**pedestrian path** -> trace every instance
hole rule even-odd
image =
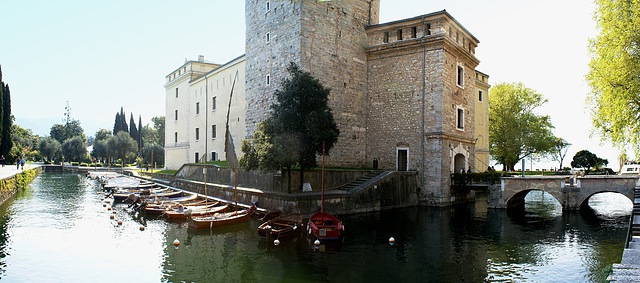
[[[624,248],[622,259],[620,264],[613,264],[612,271],[607,280],[611,282],[640,282],[640,187],[636,187],[635,190],[634,205],[632,215],[630,221],[630,227],[625,250]]]
[[[4,166],[5,167],[0,166],[0,180],[4,180],[10,178],[19,173],[23,171],[22,169],[17,169],[16,165],[14,164],[8,164]],[[24,166],[24,170],[27,170],[43,166],[43,164],[41,163],[26,163]]]

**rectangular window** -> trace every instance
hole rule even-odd
[[[211,154],[211,161],[217,161],[217,153],[214,151],[212,151]]]
[[[270,75],[266,75],[266,84],[267,86],[270,85]]]
[[[195,154],[195,161],[196,163],[199,162],[199,154],[197,151]]]
[[[268,31],[266,34],[266,43],[270,43],[270,34]]]
[[[411,30],[411,36],[412,38],[416,38],[417,36],[417,27],[412,27]]]
[[[457,68],[457,85],[461,87],[464,87],[464,67],[460,65],[458,65]]]
[[[212,97],[212,110],[216,110],[217,106],[216,101],[216,97],[214,97],[216,96]]]
[[[389,32],[384,32],[383,38],[383,42],[386,43],[390,42],[389,41]]]
[[[196,115],[200,114],[200,107],[199,102],[196,102],[195,108],[196,114]]]
[[[482,102],[483,100],[483,91],[481,90],[479,90],[478,94],[478,98],[479,102]]]
[[[462,130],[464,129],[464,109],[460,108],[458,108],[457,111],[457,126],[456,124],[457,129]]]
[[[397,30],[397,40],[399,41],[403,39],[403,33],[402,29],[398,29],[400,30]]]
[[[212,139],[215,139],[217,136],[216,125],[212,125]]]
[[[177,122],[178,118],[178,110],[175,110],[175,119]]]
[[[178,141],[178,132],[175,132],[174,135],[174,139],[175,141],[173,142],[177,143]]]
[[[424,34],[427,35],[431,35],[431,24],[426,24],[426,28],[425,26],[426,30],[422,32],[426,33]]]
[[[198,141],[199,139],[199,128],[195,128],[195,140]]]
[[[266,10],[267,12],[270,11],[270,1],[266,1]]]
[[[178,98],[178,88],[176,88],[175,91],[175,97]]]

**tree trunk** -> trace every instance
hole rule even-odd
[[[291,186],[292,182],[291,177],[291,169],[290,167],[286,167],[287,174],[288,178],[288,193],[290,194],[292,193]]]

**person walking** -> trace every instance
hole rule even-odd
[[[24,170],[24,166],[26,162],[24,158],[23,157],[20,161],[21,169]]]
[[[5,167],[5,159],[4,155],[1,155],[0,160],[0,161],[2,165],[2,167]]]
[[[17,168],[15,169],[19,170],[20,168],[20,158],[17,158],[16,160],[16,164]]]

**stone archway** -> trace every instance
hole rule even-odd
[[[460,153],[459,153],[454,156],[454,170],[453,172],[457,173],[462,172],[460,171],[466,172],[466,159],[464,155]]]

